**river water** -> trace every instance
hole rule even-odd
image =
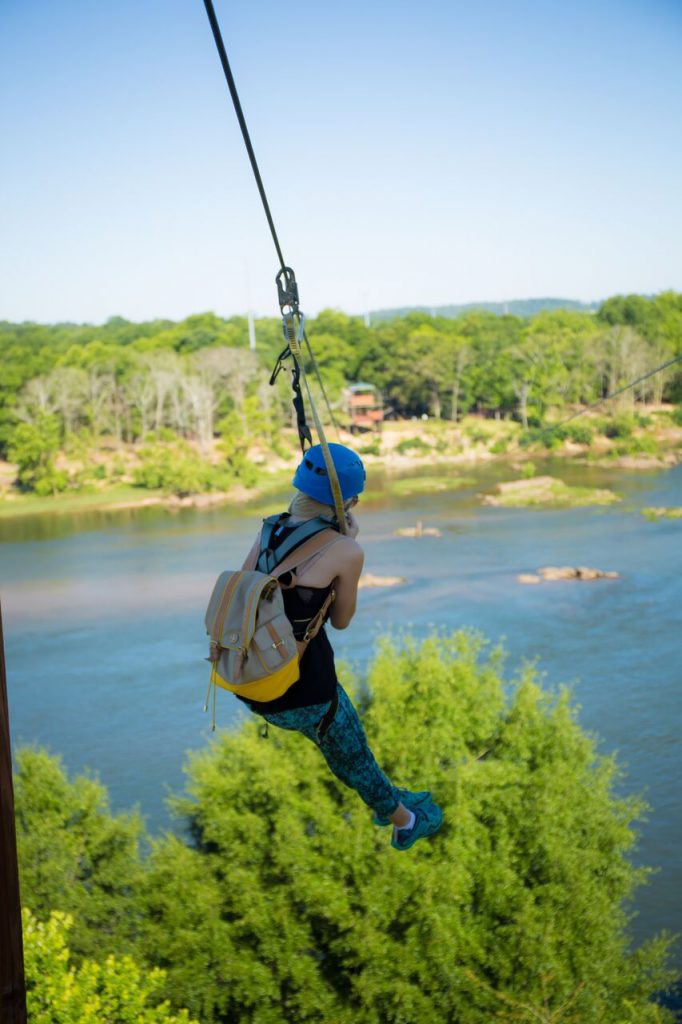
[[[614,487],[625,499],[616,507],[563,510],[510,510],[481,507],[477,494],[506,471],[499,467],[476,470],[476,484],[458,491],[398,498],[387,495],[357,508],[368,572],[406,577],[405,587],[361,591],[357,616],[349,630],[332,636],[338,656],[363,673],[378,635],[407,628],[419,638],[435,628],[474,627],[494,641],[504,639],[509,671],[536,657],[550,687],[571,684],[583,727],[597,735],[601,752],[616,752],[627,774],[620,791],[643,793],[651,806],[634,859],[660,868],[649,885],[637,895],[635,937],[640,940],[663,928],[682,932],[682,746],[680,740],[682,700],[682,520],[647,521],[638,511],[644,505],[682,505],[682,468],[644,474],[567,465],[539,467],[573,483]],[[39,744],[60,755],[69,772],[91,771],[107,786],[115,810],[140,806],[152,833],[172,826],[164,801],[169,792],[182,789],[184,753],[210,742],[210,718],[202,712],[207,674],[203,611],[217,572],[239,565],[262,515],[283,507],[283,498],[258,508],[167,511],[156,509],[0,521],[0,565],[13,745]],[[522,586],[515,576],[547,564],[589,565],[620,572],[620,579]],[[218,726],[230,726],[245,714],[232,697],[220,693],[218,703]],[[396,538],[393,531],[418,521],[441,529],[441,537]],[[381,492],[382,478],[374,477],[372,490]]]

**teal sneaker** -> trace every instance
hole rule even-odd
[[[427,837],[433,834],[440,828],[443,816],[441,808],[432,802],[411,808],[415,816],[415,822],[411,830],[407,830],[394,828],[390,846],[400,851],[407,850],[416,843],[419,839]]]
[[[400,801],[411,810],[416,806],[418,806],[428,801],[432,801],[432,794],[428,791],[411,792],[405,789],[398,789]],[[375,815],[372,820],[375,825],[383,827],[391,824],[390,818]]]

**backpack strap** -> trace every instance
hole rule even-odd
[[[237,587],[243,575],[242,571],[231,574],[226,586],[225,586],[211,632],[209,660],[213,663],[217,662],[220,656],[221,651],[220,638],[221,638],[225,620]]]
[[[337,532],[330,528],[325,528],[301,544],[286,558],[280,562],[270,574],[278,577],[292,570],[303,561],[335,542],[338,538]]]
[[[328,612],[335,599],[336,595],[334,589],[331,589],[320,609],[308,623],[303,637],[301,641],[296,641],[299,651],[300,657],[308,644],[318,633],[324,624]]]
[[[255,570],[261,554],[264,548],[269,548],[270,541],[273,533],[277,525],[281,523],[289,514],[285,513],[271,516],[264,519],[258,539],[253,546],[242,566],[242,571],[251,571]]]

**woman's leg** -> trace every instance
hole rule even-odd
[[[389,817],[399,827],[410,820],[410,814],[401,804],[398,792],[378,765],[368,744],[364,730],[354,706],[339,683],[338,690],[338,708],[333,721],[322,741],[317,736],[316,726],[328,708],[329,704],[264,715],[265,719],[278,727],[301,732],[318,746],[333,774],[349,787],[357,791],[362,800],[380,816]]]

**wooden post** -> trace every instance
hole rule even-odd
[[[20,897],[17,854],[8,705],[1,606],[0,609],[0,1021],[4,1024],[26,1024],[27,1019]]]

